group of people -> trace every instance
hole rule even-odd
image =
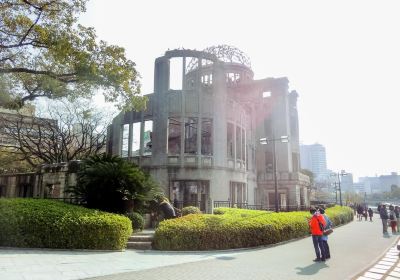
[[[368,217],[369,217],[369,219],[372,223],[373,211],[371,208],[367,208],[367,207],[360,204],[355,206],[355,209],[358,221],[362,221],[363,217],[364,218],[366,222]]]
[[[332,229],[333,225],[330,219],[325,213],[325,209],[321,207],[319,208],[310,208],[310,212],[312,216],[309,222],[310,229],[313,243],[316,255],[316,259],[313,260],[316,262],[323,262],[330,258],[330,251],[328,243],[328,235],[324,234],[328,229]]]
[[[392,234],[396,234],[400,232],[399,226],[400,224],[400,210],[399,206],[397,206],[389,205],[389,209],[387,209],[386,204],[381,204],[383,205],[378,205],[378,208],[377,208],[381,218],[383,227],[383,234],[387,235],[388,233],[388,226],[390,226],[392,231]]]

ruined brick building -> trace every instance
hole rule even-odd
[[[287,78],[268,78],[255,80],[249,59],[240,51],[230,46],[217,46],[201,51],[182,49],[170,50],[155,60],[154,79],[154,93],[147,95],[149,99],[146,111],[121,112],[114,120],[108,131],[108,152],[124,157],[148,170],[155,179],[160,182],[166,194],[173,201],[188,205],[195,204],[205,211],[210,212],[212,200],[217,205],[263,208],[275,208],[274,145],[276,150],[276,176],[278,203],[281,209],[298,209],[309,206],[309,178],[300,172],[298,115],[296,106],[298,95],[296,91],[289,92]],[[265,138],[279,140],[289,138],[289,142],[269,141],[267,145],[261,145],[260,139]],[[180,63],[179,70],[174,74],[171,64]]]

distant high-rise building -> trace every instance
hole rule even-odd
[[[301,169],[307,169],[313,172],[316,181],[325,180],[329,174],[328,169],[327,171],[326,152],[325,147],[320,144],[316,143],[311,145],[300,145],[300,151]]]
[[[363,177],[359,178],[360,183],[363,183],[365,187],[365,191],[368,193],[372,193],[387,192],[391,191],[391,186],[396,186],[400,187],[400,175],[399,175],[395,172],[391,172],[391,174],[389,175],[384,175],[372,177]]]
[[[353,184],[354,186],[353,179],[353,174],[351,173],[346,173],[346,176],[341,176],[340,181],[341,179],[341,190],[344,191],[342,192],[353,191]]]

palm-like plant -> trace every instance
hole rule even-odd
[[[141,203],[141,202],[151,200],[159,188],[150,177],[150,176],[142,171],[139,167],[116,156],[103,154],[101,155],[95,155],[90,157],[85,160],[81,169],[78,173],[77,185],[69,189],[68,192],[79,198],[82,202],[86,204],[88,208],[94,208],[112,212],[121,213],[125,212],[124,205],[124,201],[131,200]]]

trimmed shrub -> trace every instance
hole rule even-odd
[[[311,216],[309,212],[285,212],[277,213],[265,211],[251,210],[228,208],[220,208],[213,211],[219,213],[218,215],[200,214],[191,214],[178,219],[168,220],[161,222],[156,230],[154,240],[154,248],[161,250],[199,250],[222,249],[242,248],[266,245],[280,242],[309,235],[309,230],[308,221]],[[348,215],[352,208],[336,206],[327,210],[326,213],[332,220],[335,226],[351,221],[354,215]]]
[[[346,207],[334,206],[335,207],[327,208],[325,212],[325,213],[331,220],[333,224],[333,226],[335,226],[347,223],[353,220],[354,218],[354,212],[350,207]]]
[[[191,214],[201,214],[201,212],[199,208],[197,207],[192,206],[189,206],[182,208],[182,216],[185,216]]]
[[[131,222],[128,218],[123,216],[85,208],[56,201],[40,199],[10,199],[0,198],[0,246],[43,248],[86,249],[102,249],[120,250],[125,248],[128,238],[132,232],[132,227]]]
[[[132,223],[132,227],[134,231],[142,231],[144,227],[144,219],[142,215],[136,212],[131,212],[124,215],[126,216],[130,219]]]

